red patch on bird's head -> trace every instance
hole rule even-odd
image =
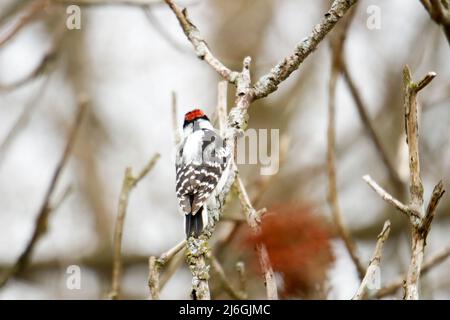
[[[205,117],[205,115],[203,111],[199,109],[195,109],[185,114],[185,121],[191,121],[196,120],[196,119]]]

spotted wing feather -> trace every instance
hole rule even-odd
[[[179,201],[180,207],[185,214],[191,214],[195,215],[208,199],[216,187],[223,172],[227,164],[229,158],[224,147],[223,142],[218,134],[211,130],[205,130],[207,138],[203,140],[202,149],[204,153],[201,161],[185,161],[181,160],[177,165],[176,169],[177,183],[176,190]],[[179,151],[178,159],[184,159],[184,151],[182,146]]]

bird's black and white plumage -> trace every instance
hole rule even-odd
[[[186,113],[183,128],[183,139],[177,149],[176,164],[176,192],[180,209],[185,215],[185,229],[187,239],[191,236],[198,237],[208,222],[208,216],[206,204],[216,187],[221,184],[221,179],[228,165],[229,155],[221,137],[214,129],[206,115],[199,109],[194,110]]]

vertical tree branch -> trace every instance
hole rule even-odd
[[[126,214],[130,193],[137,185],[149,172],[155,165],[160,156],[159,154],[155,154],[143,169],[139,173],[136,177],[133,175],[131,167],[127,167],[125,171],[121,192],[119,198],[118,211],[115,228],[114,239],[114,254],[112,278],[112,286],[109,295],[109,299],[118,299],[120,294],[120,283],[122,271],[121,251],[122,245],[123,230]]]
[[[405,119],[406,133],[408,146],[410,174],[410,190],[411,200],[409,205],[411,209],[418,212],[421,218],[414,227],[412,233],[412,255],[406,279],[405,288],[405,299],[419,299],[418,286],[426,239],[426,235],[431,224],[431,220],[427,222],[427,229],[425,233],[421,231],[425,217],[422,180],[420,174],[419,145],[419,133],[418,108],[416,99],[417,93],[427,85],[437,75],[433,72],[429,72],[419,83],[414,83],[408,66],[405,66],[403,73],[403,82],[405,98],[404,97]],[[433,209],[431,214],[435,214]],[[418,221],[414,219],[413,223]]]
[[[412,225],[411,240],[411,247],[412,251],[411,258],[404,285],[404,299],[411,300],[417,300],[419,297],[419,282],[427,236],[431,227],[431,223],[433,219],[437,205],[444,193],[443,186],[441,182],[436,185],[426,211],[424,210],[423,187],[420,172],[419,147],[419,132],[418,109],[416,98],[419,91],[429,84],[437,74],[433,72],[428,73],[423,79],[416,83],[412,81],[411,73],[408,66],[405,66],[403,72],[404,103],[405,121],[406,141],[408,145],[410,176],[410,202],[407,207],[401,203],[379,187],[373,183],[370,184],[383,198],[400,210],[407,214]],[[371,178],[365,177],[365,180],[370,182]]]
[[[356,268],[360,280],[364,278],[365,269],[357,253],[356,246],[343,222],[341,210],[339,204],[337,186],[335,152],[336,147],[335,136],[335,115],[336,104],[335,99],[336,89],[336,85],[341,69],[343,59],[342,54],[345,40],[346,30],[350,21],[351,16],[348,16],[345,24],[338,30],[339,32],[332,37],[330,42],[332,54],[331,71],[329,83],[328,100],[328,116],[327,139],[327,163],[328,185],[328,193],[327,197],[332,213],[333,219],[340,237],[343,241],[346,248]]]

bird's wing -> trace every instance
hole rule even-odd
[[[203,153],[201,161],[185,161],[181,160],[177,165],[177,184],[176,188],[180,206],[182,210],[185,214],[195,214],[203,205],[210,196],[216,187],[222,174],[225,169],[229,159],[226,149],[220,136],[212,130],[203,130],[205,135],[203,140],[201,149]],[[183,148],[180,148],[178,156],[182,159],[186,159]]]

